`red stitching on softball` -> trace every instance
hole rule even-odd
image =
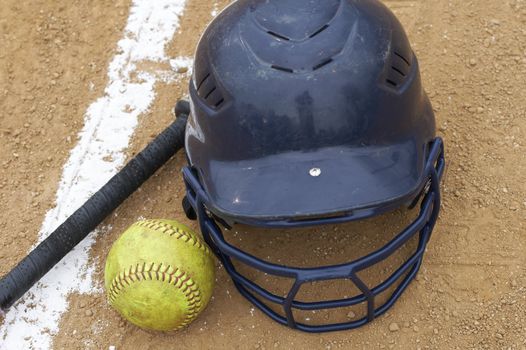
[[[168,224],[154,220],[144,220],[138,222],[134,224],[140,227],[145,227],[154,230],[160,230],[161,232],[169,234],[171,236],[176,236],[176,239],[183,239],[184,242],[192,241],[192,245],[196,246],[200,249],[204,250],[206,253],[212,255],[207,245],[202,242],[200,238],[191,233],[185,231],[177,227],[172,226]]]
[[[184,320],[177,329],[183,328],[184,327],[195,318],[202,306],[201,292],[197,284],[183,271],[177,268],[172,269],[174,271],[170,273],[166,272],[171,269],[170,265],[167,266],[164,272],[160,271],[162,268],[162,262],[154,272],[157,280],[161,280],[158,274],[162,275],[162,281],[165,282],[167,275],[170,284],[181,290],[186,299],[188,308]],[[127,276],[121,272],[114,279],[108,292],[108,296],[110,303],[114,303],[117,298],[124,288],[123,282],[131,286],[128,280],[128,277],[134,283],[141,280],[137,277],[140,273],[144,276],[144,271],[142,273],[140,264],[137,264],[135,271],[133,271],[133,266],[129,268],[130,274]],[[148,271],[151,280],[154,280],[151,276],[152,271]],[[154,268],[155,263],[151,263],[150,269]],[[182,281],[181,285],[177,287],[178,281]],[[132,275],[136,277],[137,281],[133,280]],[[178,278],[177,274],[178,272],[182,273]],[[147,264],[143,263],[143,270],[146,265]],[[172,284],[172,278],[176,281]]]

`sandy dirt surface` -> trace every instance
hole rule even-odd
[[[424,85],[436,111],[439,134],[445,138],[449,166],[443,187],[443,210],[428,249],[420,275],[388,314],[365,327],[354,331],[313,335],[297,332],[278,325],[256,310],[238,294],[224,270],[218,265],[217,283],[212,302],[198,320],[184,330],[170,335],[145,332],[123,321],[109,306],[103,293],[69,296],[70,307],[60,321],[60,331],[53,337],[53,349],[185,349],[308,349],[526,349],[526,88],[526,0],[431,0],[383,1],[396,13],[404,25],[420,62]],[[130,1],[57,1],[39,0],[31,2],[4,0],[0,9],[0,249],[0,273],[6,273],[35,243],[46,211],[53,206],[62,168],[77,138],[87,106],[104,93],[107,69],[129,14]],[[386,242],[414,213],[399,211],[374,220],[340,226],[282,233],[235,228],[230,238],[257,255],[278,262],[288,261],[297,265],[325,265],[361,256]],[[98,237],[89,262],[96,267],[98,288],[102,288],[104,260],[115,238],[138,218],[175,218],[196,229],[195,223],[187,220],[179,204],[184,193],[180,172],[185,160],[180,153],[119,208],[104,224],[112,229]],[[171,109],[176,100],[186,94],[187,79],[156,84],[156,99],[149,112],[141,118],[127,155],[136,154],[173,119]],[[205,26],[229,1],[188,0],[176,35],[166,49],[170,57],[191,56]],[[343,285],[316,285],[302,295],[306,299],[342,296]],[[370,279],[382,279],[412,248],[408,245],[400,254],[370,273]],[[361,309],[332,314],[298,315],[304,319],[336,320],[342,317],[359,317]],[[270,288],[281,290],[288,282],[253,276]]]

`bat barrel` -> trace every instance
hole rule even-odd
[[[148,145],[145,149],[136,156],[118,173],[111,179],[83,205],[22,260],[6,275],[0,281],[0,310],[5,311],[21,297],[39,280],[92,231],[113,211],[174,155],[178,150],[184,147],[184,136],[189,110],[188,101],[179,101],[175,108],[177,119]]]

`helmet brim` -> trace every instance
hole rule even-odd
[[[202,183],[209,197],[208,207],[219,216],[237,222],[288,220],[298,220],[342,214],[348,215],[352,212],[359,209],[373,208],[380,205],[387,208],[408,203],[419,194],[426,180],[423,175],[424,171],[426,149],[421,149],[420,143],[415,140],[387,146],[364,146],[353,148],[332,147],[305,152],[295,152],[283,153],[254,160],[228,161],[213,161],[209,163],[209,169],[202,169],[210,175]]]

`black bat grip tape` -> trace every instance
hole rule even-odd
[[[81,207],[77,210],[63,223],[30,253],[11,271],[0,280],[0,307],[3,312],[11,306],[91,232],[114,210],[164,164],[180,149],[184,147],[184,136],[187,118],[187,113],[178,113],[178,118],[117,174],[112,178]]]

